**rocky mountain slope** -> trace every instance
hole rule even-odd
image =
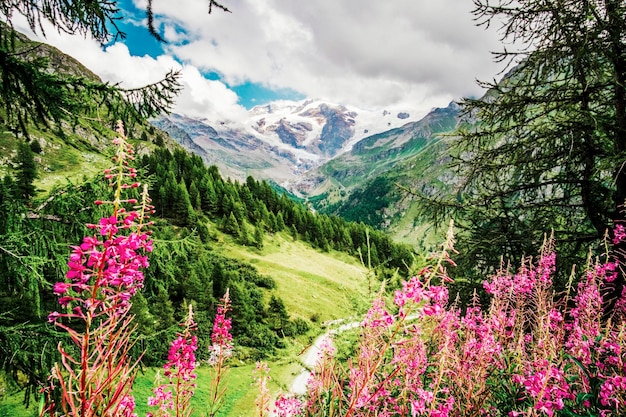
[[[186,148],[202,156],[207,163],[217,165],[224,174],[242,179],[249,175],[273,180],[281,184],[296,183],[302,175],[336,156],[349,151],[362,139],[373,134],[400,127],[422,115],[416,110],[397,111],[393,113],[389,111],[368,111],[316,100],[306,100],[298,102],[284,101],[276,102],[251,109],[246,120],[234,121],[214,121],[177,115],[162,116],[151,123],[166,131]]]
[[[437,183],[450,183],[449,172],[444,168],[448,158],[447,145],[450,133],[460,121],[460,107],[454,102],[447,107],[434,109],[421,120],[362,139],[349,151],[337,156],[321,166],[310,171],[292,186],[305,195],[314,208],[322,212],[338,215],[352,221],[360,221],[384,230],[398,240],[415,243],[417,235],[424,246],[429,246],[423,229],[428,226],[423,224],[415,216],[417,201],[407,190],[419,190],[427,193]]]
[[[295,189],[313,195],[321,194],[329,183],[341,189],[350,189],[378,176],[391,172],[402,163],[410,160],[423,153],[428,146],[439,140],[442,134],[451,131],[456,125],[459,114],[459,106],[453,102],[448,107],[434,109],[420,120],[408,123],[400,127],[369,136],[355,143],[352,149],[334,158],[303,176],[300,182],[294,185]]]

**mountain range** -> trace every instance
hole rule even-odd
[[[421,189],[430,187],[440,174],[436,169],[446,158],[444,135],[455,127],[459,118],[459,108],[455,103],[426,113],[418,107],[371,111],[320,100],[308,99],[300,101],[279,101],[251,108],[245,120],[214,120],[177,114],[163,115],[150,121],[152,125],[135,125],[129,132],[130,137],[141,138],[140,151],[158,137],[170,144],[170,137],[188,150],[200,156],[207,165],[216,165],[223,176],[242,181],[248,176],[273,182],[294,195],[308,200],[312,208],[325,213],[336,214],[351,220],[361,221],[385,230],[398,237],[394,230],[400,222],[413,223],[411,198],[399,192],[398,184],[408,188]],[[107,162],[98,152],[105,146],[100,139],[109,136],[96,120],[80,120],[60,138],[47,129],[33,129],[32,136],[43,148],[35,160],[47,174],[38,184],[46,190],[64,177],[76,179],[75,164],[79,164],[81,174],[98,172]],[[96,75],[72,58],[45,44],[38,44],[34,50],[49,60],[51,70],[98,79]],[[0,172],[14,154],[12,135],[0,138],[0,147],[3,157]],[[161,137],[155,127],[168,134]]]
[[[151,121],[153,125],[165,131],[187,149],[201,156],[207,164],[217,165],[224,175],[243,180],[248,175],[273,181],[297,193],[304,191],[299,184],[310,171],[321,166],[333,158],[349,152],[364,139],[372,135],[399,128],[424,116],[415,109],[391,112],[386,110],[372,111],[316,100],[309,99],[300,101],[280,101],[252,108],[248,113],[247,119],[242,121],[222,120],[212,121],[205,118],[196,118],[178,114],[164,115]]]
[[[186,149],[201,156],[206,164],[218,166],[223,175],[243,181],[247,175],[273,182],[295,195],[305,199],[318,211],[341,216],[349,220],[361,221],[386,231],[398,240],[412,241],[418,223],[413,214],[416,201],[400,188],[427,190],[436,182],[451,182],[442,168],[447,156],[445,136],[456,127],[460,117],[460,108],[454,101],[444,108],[436,108],[424,115],[414,112],[367,111],[317,100],[305,100],[298,102],[282,101],[252,108],[244,121],[213,121],[176,114],[162,115],[150,123],[166,132]]]

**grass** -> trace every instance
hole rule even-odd
[[[222,417],[246,417],[255,415],[255,400],[257,393],[256,388],[253,384],[253,377],[254,364],[229,368],[227,383],[227,395],[224,403],[218,415]],[[147,411],[154,411],[152,407],[147,407],[147,398],[152,395],[156,374],[160,371],[155,368],[146,368],[139,372],[136,377],[133,392],[136,403],[136,411],[138,416],[145,416]],[[27,410],[22,404],[23,392],[14,390],[0,400],[0,417],[32,417],[37,416],[37,403],[33,401]],[[192,399],[193,417],[203,417],[210,400],[210,370],[206,366],[197,369],[197,386],[194,397]],[[272,368],[272,379],[270,385],[271,392],[275,394],[284,389],[278,378],[274,379],[274,374],[287,375],[291,372],[287,364],[269,364]]]
[[[255,400],[258,393],[253,377],[254,364],[246,364],[241,366],[232,367],[228,369],[226,398],[222,407],[217,415],[221,417],[251,417],[255,415]],[[279,358],[269,362],[271,380],[269,386],[272,395],[275,399],[282,392],[287,392],[290,384],[294,377],[301,371],[302,367],[295,357],[289,358]],[[137,373],[133,389],[133,393],[135,397],[137,415],[141,417],[145,416],[147,411],[153,411],[152,407],[147,407],[147,398],[152,395],[156,375],[160,370],[153,368],[146,368]],[[27,410],[22,404],[23,392],[15,390],[0,398],[0,417],[37,417],[37,403],[33,401]],[[197,369],[197,387],[191,404],[193,409],[192,417],[204,417],[206,408],[210,402],[210,383],[211,377],[209,367],[203,366]]]
[[[8,390],[6,395],[0,398],[0,417],[37,417],[37,404],[33,400],[27,410],[22,403],[24,395],[22,391],[12,390]]]
[[[265,238],[263,250],[231,245],[226,245],[222,250],[229,256],[244,260],[254,265],[261,274],[270,276],[276,281],[278,297],[282,298],[289,313],[308,320],[323,322],[343,318],[352,317],[365,309],[368,298],[367,289],[367,270],[354,258],[344,253],[332,252],[327,253],[314,249],[300,241],[295,241],[286,234],[281,233]]]

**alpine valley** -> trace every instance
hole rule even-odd
[[[317,210],[385,229],[396,238],[410,242],[415,238],[415,218],[406,214],[413,211],[410,196],[397,187],[425,189],[433,181],[437,181],[438,168],[444,160],[442,137],[456,126],[459,116],[459,106],[453,102],[447,108],[436,108],[425,114],[416,109],[368,111],[318,100],[307,99],[299,102],[281,101],[255,107],[248,112],[248,118],[242,121],[224,120],[213,121],[176,114],[164,115],[151,121],[153,125],[166,132],[186,149],[202,157],[206,164],[218,166],[223,175],[242,180],[249,175],[267,180],[298,197],[306,199]]]

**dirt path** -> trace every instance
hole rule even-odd
[[[295,377],[290,386],[290,392],[297,395],[301,395],[306,393],[307,383],[312,370],[315,366],[320,355],[324,340],[344,331],[355,328],[361,325],[361,322],[350,322],[329,330],[325,333],[317,337],[311,346],[308,347],[301,356],[301,361],[303,368],[301,372]]]

